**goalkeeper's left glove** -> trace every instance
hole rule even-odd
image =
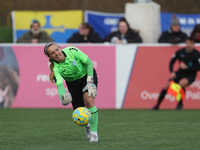
[[[83,93],[87,91],[88,89],[88,97],[91,97],[91,95],[94,99],[97,95],[97,91],[96,86],[93,82],[93,77],[92,76],[88,76],[87,79],[87,85],[83,88],[82,92],[83,90]]]

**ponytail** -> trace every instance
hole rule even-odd
[[[49,76],[49,80],[53,83],[54,83],[54,72],[53,67],[54,69],[54,64],[52,59],[49,59],[50,65],[50,70],[51,72]]]
[[[49,76],[49,80],[53,83],[54,83],[54,72],[53,67],[54,69],[54,64],[53,59],[49,59],[50,65],[50,70],[51,72]],[[59,45],[58,45],[54,42],[50,42],[46,44],[44,48],[44,54],[48,56],[49,57],[50,57],[47,50],[48,50],[49,47],[54,44],[58,46],[59,50],[60,49]]]

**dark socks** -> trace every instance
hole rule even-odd
[[[181,110],[183,107],[183,100],[181,99],[178,103],[176,109],[177,110]],[[186,92],[185,89],[186,88],[183,88],[184,92]]]
[[[183,106],[182,100],[180,100],[177,105],[176,110],[181,110]]]
[[[164,98],[167,92],[165,89],[163,89],[160,94],[159,98],[158,99],[157,105],[155,106],[159,107],[160,104]]]

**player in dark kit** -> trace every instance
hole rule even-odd
[[[183,48],[177,51],[173,56],[170,62],[169,67],[170,67],[171,77],[169,81],[168,81],[166,85],[161,92],[156,105],[151,109],[156,110],[158,110],[160,105],[166,94],[170,84],[170,81],[173,80],[174,82],[179,84],[185,92],[185,87],[189,85],[194,81],[195,81],[196,75],[198,70],[200,70],[200,56],[199,52],[195,49],[194,48],[194,43],[195,45],[194,39],[189,37],[186,41],[185,44],[186,44],[185,48]],[[176,73],[175,71],[174,73],[173,66],[176,61],[177,59],[179,62],[179,69]],[[182,99],[178,102],[178,104],[176,108],[177,110],[181,110],[183,106]]]

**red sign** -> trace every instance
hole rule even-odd
[[[133,65],[132,71],[127,89],[126,95],[124,101],[123,108],[146,108],[150,109],[155,105],[158,99],[160,93],[170,77],[169,63],[174,52],[182,47],[170,46],[164,47],[166,46],[142,47],[141,45],[138,49],[134,64]],[[183,103],[185,108],[200,108],[200,75],[197,75],[196,81],[192,84],[186,88],[186,98]],[[171,95],[166,95],[165,100],[161,104],[160,108],[176,108],[177,102],[174,97],[170,96]],[[175,69],[177,66],[175,63]],[[196,48],[200,49],[200,47]]]

